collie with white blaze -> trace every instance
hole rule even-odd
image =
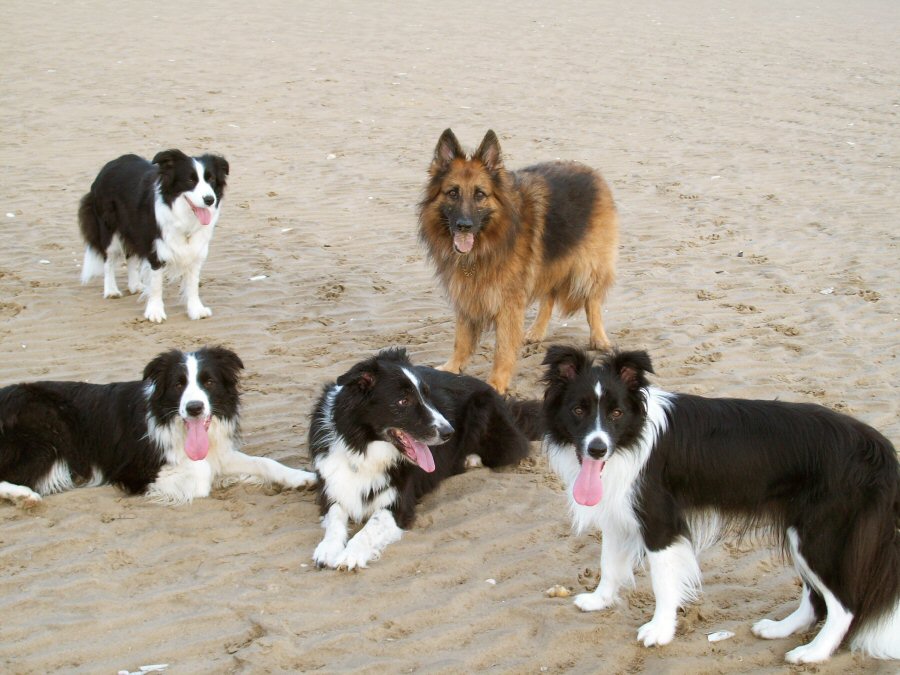
[[[80,382],[47,381],[12,385],[0,389],[0,497],[29,507],[39,502],[42,496],[76,487],[114,484],[129,494],[146,494],[160,502],[181,503],[208,496],[212,487],[227,478],[250,478],[295,489],[315,483],[315,473],[287,467],[269,458],[250,456],[238,451],[240,422],[239,371],[244,367],[236,353],[221,347],[208,347],[188,354],[173,350],[158,355],[145,367],[142,381],[96,384]]]
[[[775,639],[806,631],[825,619],[815,639],[786,653],[791,664],[826,661],[847,637],[850,647],[876,658],[900,659],[900,467],[894,447],[880,432],[855,419],[814,404],[704,397],[665,392],[649,384],[645,376],[654,371],[646,351],[613,352],[597,363],[579,349],[554,345],[545,355],[544,446],[551,466],[567,485],[575,531],[602,530],[601,579],[595,591],[577,596],[574,603],[585,612],[612,607],[622,586],[634,585],[633,568],[647,558],[656,605],[652,620],[641,627],[637,638],[647,646],[668,644],[675,636],[677,609],[698,596],[701,576],[696,552],[721,536],[763,530],[781,544],[792,559],[803,585],[799,608],[782,620],[761,619],[751,628],[758,637]]]
[[[318,567],[357,569],[380,557],[385,547],[401,538],[403,531],[413,523],[416,502],[446,478],[464,471],[467,466],[484,465],[493,468],[515,464],[530,453],[530,440],[537,440],[542,434],[540,402],[504,400],[494,389],[479,379],[412,365],[404,349],[389,349],[355,365],[334,382],[326,385],[313,411],[309,435],[310,454],[319,477],[318,496],[326,534],[312,556]],[[350,538],[350,520],[363,526]]]
[[[107,163],[98,174],[88,193],[82,198],[79,211],[79,223],[86,246],[81,278],[83,284],[96,276],[104,276],[104,298],[121,297],[116,278],[116,268],[124,255],[127,261],[129,293],[144,291],[147,301],[144,316],[149,321],[159,323],[167,319],[163,299],[164,272],[181,281],[182,298],[190,319],[209,317],[213,313],[199,298],[199,278],[219,216],[229,171],[228,162],[221,156],[209,154],[191,158],[176,148],[157,153],[152,162],[133,154],[125,155]]]

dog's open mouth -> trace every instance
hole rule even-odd
[[[434,459],[429,447],[425,444],[413,438],[403,430],[396,428],[389,428],[387,432],[393,444],[407,457],[425,471],[431,474],[435,469],[435,464]]]
[[[586,506],[593,506],[600,502],[603,493],[602,476],[606,461],[598,460],[585,456],[582,461],[580,471],[573,486],[573,497],[577,503]]]
[[[211,417],[202,418],[196,417],[191,417],[184,420],[186,430],[185,447],[185,452],[190,459],[196,461],[202,460],[207,456],[209,449],[209,439],[208,432],[211,421]]]
[[[462,232],[456,231],[453,237],[454,247],[458,253],[465,254],[470,252],[474,246],[475,234],[471,232]]]
[[[212,210],[209,208],[195,206],[192,201],[186,197],[185,198],[193,211],[195,215],[202,225],[210,225],[212,218]]]

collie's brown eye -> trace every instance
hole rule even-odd
[[[623,416],[623,411],[620,409],[613,409],[609,414],[609,416],[613,419],[617,419]]]
[[[577,406],[572,409],[573,416],[574,415],[577,417],[583,417],[585,413],[584,408],[580,406]]]
[[[410,402],[408,398],[403,398],[397,401],[397,405],[400,407],[406,407],[408,406]]]

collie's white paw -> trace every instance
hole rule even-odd
[[[675,621],[668,620],[654,619],[640,627],[638,631],[638,640],[642,642],[646,647],[666,645],[673,640],[675,633],[676,625]]]
[[[615,595],[604,592],[595,592],[578,594],[573,603],[582,611],[587,612],[603,610],[612,607],[616,601]]]
[[[787,662],[795,664],[812,663],[818,663],[827,660],[831,655],[831,650],[826,647],[815,646],[813,642],[808,644],[800,646],[786,653],[785,658]]]
[[[288,469],[283,479],[283,486],[290,488],[303,488],[317,484],[318,477],[316,473],[298,469]]]
[[[334,568],[338,567],[338,561],[345,547],[342,542],[334,540],[323,539],[316,548],[313,555],[313,560],[319,568],[325,567]]]
[[[160,300],[159,302],[150,300],[147,305],[143,316],[149,321],[156,323],[160,323],[166,320],[167,316],[164,309],[164,305]]]

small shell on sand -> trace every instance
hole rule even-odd
[[[564,586],[560,585],[554,585],[553,587],[549,588],[545,592],[545,596],[553,598],[564,598],[572,596],[572,591]]]

